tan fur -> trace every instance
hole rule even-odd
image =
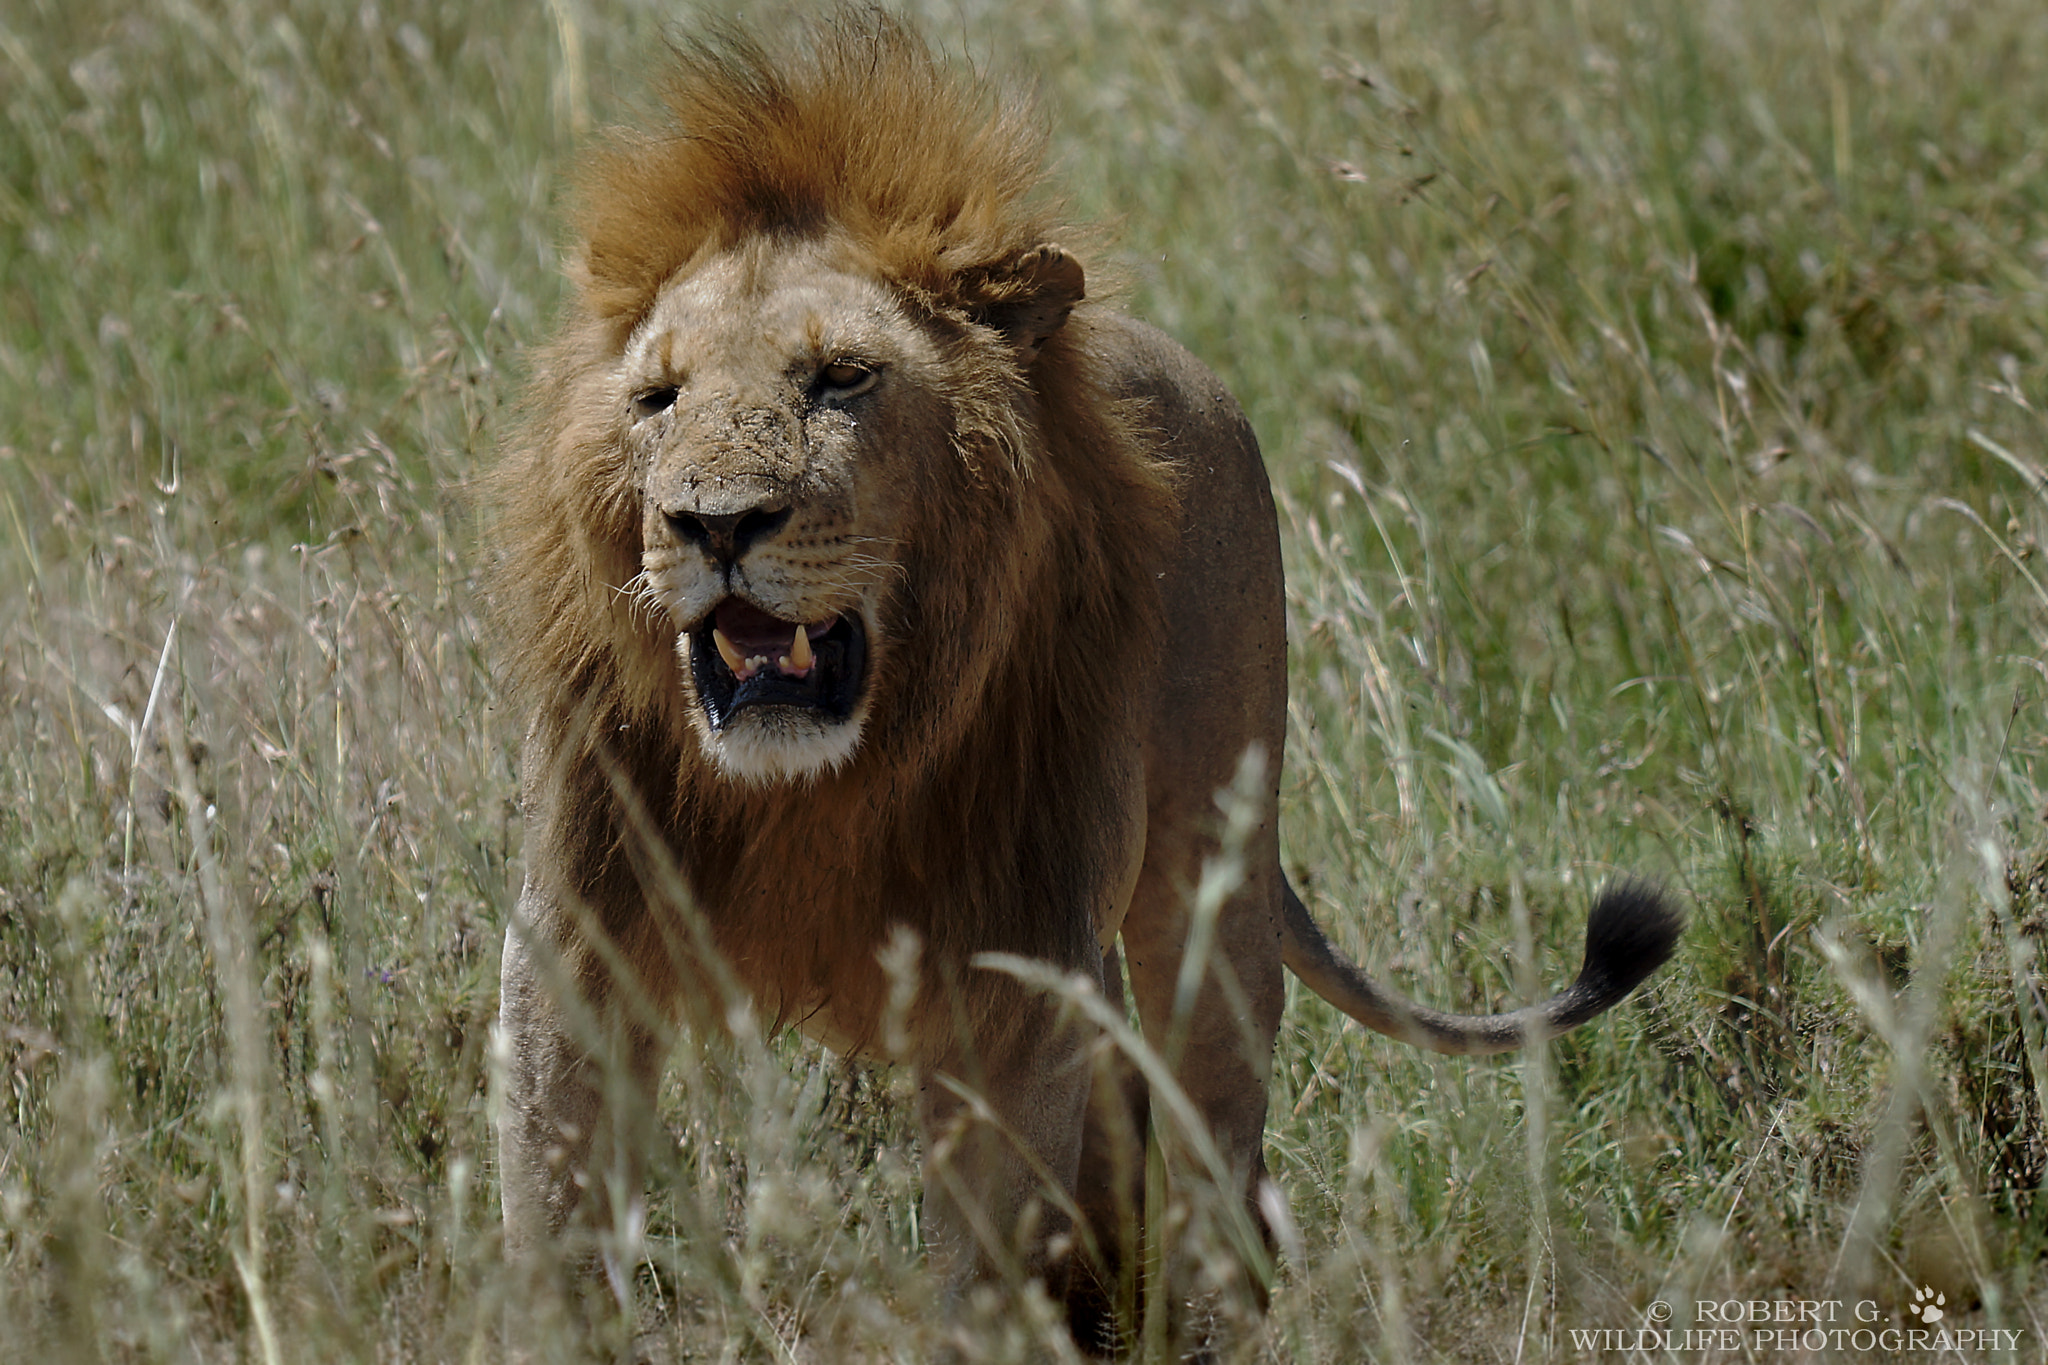
[[[605,1191],[636,1189],[635,1156],[669,1026],[687,1016],[716,1026],[723,972],[772,1019],[918,1068],[928,1149],[926,1236],[941,1273],[956,1286],[1015,1262],[1041,1273],[1058,1214],[1023,1219],[1047,1169],[1103,1228],[1128,1204],[1130,1114],[1101,1092],[1092,1121],[1082,1035],[1045,999],[972,961],[981,952],[1013,952],[1122,988],[1110,946],[1121,940],[1146,1033],[1163,1043],[1188,923],[1185,893],[1216,846],[1213,797],[1249,744],[1279,754],[1286,705],[1277,534],[1255,442],[1216,378],[1157,332],[1091,304],[1040,180],[1042,138],[1026,102],[961,80],[890,19],[844,10],[775,52],[734,34],[682,51],[666,90],[668,126],[610,137],[578,176],[574,297],[556,340],[536,357],[525,419],[492,473],[490,596],[528,733],[523,762],[528,878],[506,948],[504,1022],[514,1059],[502,1139],[508,1242],[524,1258],[579,1217],[599,1234],[622,1224]],[[1216,927],[1221,972],[1204,979],[1180,1077],[1248,1199],[1260,1177],[1266,1070],[1282,1003],[1282,950],[1343,990],[1345,964],[1288,900],[1270,814],[1278,771],[1268,770],[1245,883]],[[768,707],[716,726],[687,651],[734,595],[781,622],[865,622],[866,686],[850,721]],[[906,927],[921,946],[919,989],[903,1044],[886,1049],[881,947]],[[1084,1339],[1104,1345],[1101,1292],[1084,1276],[1069,1282]],[[970,1124],[951,1084],[981,1088],[1009,1138]],[[1376,1027],[1411,1007],[1373,996]],[[1465,1024],[1429,1016],[1438,1043]],[[826,379],[872,374],[842,392]]]
[[[491,604],[511,635],[515,693],[553,747],[615,744],[689,862],[693,888],[706,903],[750,892],[748,868],[816,867],[817,884],[780,896],[722,945],[787,1018],[803,1012],[824,975],[874,969],[865,945],[894,923],[908,923],[936,950],[1041,950],[1039,912],[1005,870],[1056,815],[1012,777],[1019,762],[1084,802],[1094,782],[1045,750],[1044,731],[1065,731],[1064,761],[1081,761],[1123,708],[1106,700],[1102,678],[1143,674],[1158,637],[1155,565],[1174,512],[1169,471],[1114,399],[1074,328],[1048,338],[1026,388],[1010,348],[970,319],[1009,303],[1017,284],[1005,267],[1047,240],[1056,223],[1039,202],[1040,133],[1023,105],[950,81],[915,38],[881,18],[845,15],[798,59],[775,58],[739,38],[683,53],[667,91],[677,133],[614,135],[580,176],[576,302],[559,338],[536,361],[526,424],[488,481],[493,506]],[[877,709],[858,766],[795,792],[726,782],[704,760],[682,715],[673,625],[637,605],[631,588],[643,565],[639,493],[612,380],[624,338],[670,279],[719,252],[777,254],[792,240],[821,241],[839,269],[885,282],[944,340],[952,441],[879,442],[868,477],[909,486],[924,515],[914,530],[917,610],[925,640],[915,670],[882,659],[874,683]],[[921,917],[919,907],[945,901],[981,908],[975,917]],[[859,866],[837,867],[849,847],[863,851]],[[835,907],[822,925],[810,905]]]

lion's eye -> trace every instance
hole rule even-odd
[[[848,361],[835,361],[821,367],[818,373],[818,383],[822,395],[833,398],[845,398],[867,391],[880,376],[877,368]]]
[[[636,416],[643,419],[661,414],[673,406],[678,395],[678,389],[672,385],[658,385],[641,390],[632,397],[632,405]]]

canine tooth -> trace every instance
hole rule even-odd
[[[748,665],[733,643],[715,626],[712,633],[714,644],[727,667],[737,676],[744,677]]]
[[[802,623],[797,623],[794,640],[786,661],[794,670],[801,671],[810,668],[814,661],[814,656],[805,627]]]

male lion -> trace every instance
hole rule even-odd
[[[839,1048],[915,1067],[928,1154],[923,1228],[934,1269],[956,1289],[1020,1264],[1069,1299],[1084,1346],[1111,1346],[1104,1288],[1128,1237],[1131,1132],[1143,1122],[1143,1087],[1105,1079],[1071,1010],[980,956],[1006,953],[1081,976],[1122,999],[1117,943],[1145,1032],[1168,1055],[1239,1209],[1257,1198],[1269,1060],[1283,1004],[1283,966],[1367,1026],[1440,1052],[1496,1052],[1573,1027],[1619,1001],[1669,955],[1681,921],[1644,887],[1611,888],[1594,907],[1583,974],[1549,1003],[1492,1018],[1438,1015],[1379,990],[1331,946],[1282,877],[1276,835],[1277,764],[1265,770],[1242,882],[1213,921],[1210,953],[1174,1019],[1193,888],[1220,838],[1213,800],[1252,745],[1279,756],[1286,716],[1282,585],[1273,502],[1252,432],[1216,376],[1152,327],[1084,301],[1084,274],[1041,196],[1042,136],[1027,104],[960,79],[893,20],[849,10],[777,50],[734,34],[682,49],[665,92],[674,127],[602,142],[581,172],[573,298],[559,337],[537,359],[526,421],[496,469],[492,594],[528,727],[522,764],[527,876],[504,952],[502,1017],[512,1068],[501,1134],[506,1236],[518,1258],[577,1218],[604,1227],[638,1184],[634,1163],[670,1029],[735,983],[768,1014]],[[905,928],[918,946],[910,1007],[897,1009],[878,952]],[[1060,1238],[1079,1208],[1096,1236]],[[1186,1132],[1168,1154],[1186,1179]],[[1096,1247],[1062,1262],[1047,1247]]]

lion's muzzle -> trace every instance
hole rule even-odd
[[[787,506],[762,506],[724,515],[710,515],[691,507],[662,508],[662,517],[670,530],[682,543],[700,548],[722,567],[731,567],[755,541],[770,538],[790,520],[791,512]]]
[[[852,612],[818,623],[787,622],[737,597],[727,597],[689,635],[689,660],[698,696],[713,730],[724,731],[740,714],[754,707],[789,707],[814,712],[832,720],[848,719],[859,701],[866,672],[866,634],[858,615]]]

